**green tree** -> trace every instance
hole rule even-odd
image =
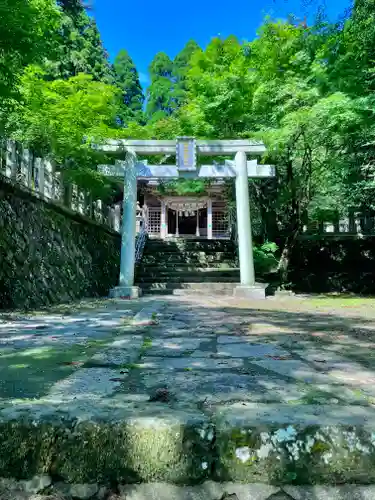
[[[0,37],[0,97],[2,101],[1,108],[4,104],[4,98],[8,97],[15,91],[18,80],[24,67],[29,64],[41,61],[49,52],[53,35],[59,24],[60,14],[53,0],[0,0],[0,18],[1,22]]]
[[[174,86],[173,91],[173,96],[175,103],[176,108],[178,108],[186,102],[187,98],[187,77],[190,66],[191,61],[193,54],[197,52],[200,48],[198,44],[194,40],[190,40],[180,52],[178,53],[173,62],[173,71],[172,73]]]
[[[190,68],[187,75],[188,101],[181,114],[183,120],[186,120],[189,132],[197,136],[223,138],[232,138],[245,130],[249,112],[251,108],[250,102],[251,76],[247,65],[246,54],[241,45],[235,37],[230,37],[225,40],[214,38],[204,51],[200,50],[195,51],[191,59]]]
[[[30,66],[23,76],[20,90],[22,97],[17,109],[10,118],[15,131],[12,136],[24,144],[32,148],[38,155],[52,158],[56,163],[63,170],[79,184],[88,184],[93,188],[100,187],[102,181],[100,175],[96,173],[96,165],[100,162],[104,161],[103,154],[92,147],[105,139],[116,135],[115,124],[118,111],[119,92],[116,87],[101,82],[97,82],[89,75],[80,74],[65,80],[46,81],[41,70]]]
[[[173,63],[167,54],[159,52],[153,60],[149,68],[151,83],[147,91],[147,104],[146,113],[148,118],[154,121],[171,115],[176,108],[175,101],[173,97]]]
[[[119,122],[123,125],[132,120],[139,122],[143,121],[143,110],[144,97],[137,70],[133,61],[126,50],[122,49],[117,55],[113,65],[114,81],[117,86],[121,89],[122,95],[122,105],[119,116]]]
[[[80,1],[64,1],[60,2],[63,10],[60,28],[58,31],[56,41],[52,55],[45,63],[45,78],[52,79],[68,78],[82,73],[91,74],[94,80],[108,83],[112,83],[112,76],[110,64],[108,60],[108,55],[103,46],[98,28],[94,19],[89,17]]]
[[[327,42],[331,42],[332,33],[323,26],[306,27],[288,22],[273,22],[269,19],[262,27],[254,41],[241,45],[233,36],[225,40],[214,39],[204,51],[199,51],[193,55],[188,78],[188,103],[181,109],[180,120],[187,125],[187,130],[197,136],[232,138],[240,136],[261,139],[266,142],[268,152],[264,160],[275,165],[277,170],[277,179],[269,181],[254,181],[250,183],[252,198],[261,216],[263,227],[262,232],[264,237],[273,240],[282,236],[285,240],[280,267],[285,278],[291,249],[300,230],[314,214],[314,207],[326,209],[343,206],[344,201],[346,169],[339,163],[347,148],[347,141],[360,122],[360,113],[352,98],[344,93],[331,90],[329,85],[323,84],[319,76],[324,68],[324,53]]]

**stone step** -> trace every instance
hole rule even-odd
[[[174,408],[162,402],[151,402],[146,399],[125,400],[119,389],[121,382],[110,382],[119,377],[114,370],[95,369],[101,370],[107,394],[89,393],[92,383],[85,379],[86,392],[72,399],[68,394],[53,398],[7,404],[0,412],[0,447],[5,450],[0,463],[0,477],[15,477],[28,480],[37,474],[48,474],[68,483],[99,483],[103,484],[164,482],[178,484],[196,484],[208,479],[221,482],[260,483],[275,485],[300,484],[340,484],[349,483],[370,484],[375,481],[375,417],[372,407],[329,405],[296,405],[239,403],[226,405],[212,412],[208,409]]]
[[[180,248],[203,249],[234,248],[233,242],[226,240],[210,240],[204,239],[200,240],[190,239],[169,240],[149,239],[147,242],[147,247],[154,248]]]
[[[156,277],[164,277],[169,281],[178,279],[187,281],[188,277],[192,278],[192,282],[199,280],[205,281],[210,280],[216,281],[221,279],[234,278],[239,279],[240,273],[239,268],[229,268],[225,269],[209,268],[191,268],[179,270],[172,267],[166,269],[161,266],[157,267],[147,268],[137,271],[137,279],[141,281],[148,281],[152,280],[157,281]]]
[[[235,281],[227,282],[222,280],[219,282],[165,282],[153,282],[149,284],[140,282],[136,284],[141,288],[143,293],[147,294],[151,293],[156,294],[160,292],[178,295],[184,294],[185,290],[189,290],[189,293],[201,293],[214,295],[233,294],[233,289],[240,283]]]
[[[223,245],[218,242],[220,244],[213,245],[189,244],[186,243],[178,245],[158,244],[147,243],[145,249],[145,253],[164,252],[172,253],[189,252],[203,252],[208,254],[218,252],[234,252],[235,248],[232,244],[228,245],[228,244]]]
[[[141,264],[137,266],[137,274],[139,275],[153,273],[159,271],[166,274],[169,274],[174,272],[180,274],[191,272],[203,272],[211,270],[227,272],[233,270],[238,270],[239,269],[234,262],[227,263],[225,262],[210,262],[194,264],[188,263],[172,262],[168,262],[161,265],[155,265],[154,263],[146,264]]]
[[[163,482],[158,482],[135,484],[120,484],[109,487],[105,484],[96,483],[72,484],[53,480],[49,475],[36,476],[30,481],[17,481],[13,478],[6,478],[0,479],[1,500],[71,500],[72,497],[77,499],[110,500],[192,500],[373,500],[375,496],[375,485],[366,485],[346,484],[337,486],[325,485],[291,485],[276,486],[268,484],[260,483],[220,482],[209,480],[197,485],[185,486],[171,484]],[[37,490],[42,491],[43,484],[51,483],[48,489],[51,494],[46,496],[35,494]]]
[[[236,257],[235,253],[221,252],[216,252],[209,254],[202,252],[182,252],[178,253],[166,252],[146,252],[143,256],[142,263],[175,262],[185,263],[196,262],[219,262],[226,261],[231,262],[235,261]]]
[[[172,276],[158,274],[154,276],[137,276],[136,280],[138,285],[142,286],[144,285],[158,283],[170,283],[175,285],[177,280],[181,284],[196,284],[203,283],[201,284],[212,283],[235,283],[239,284],[240,280],[240,273],[236,272],[231,276],[209,276],[202,274],[193,275],[192,273],[182,276],[176,273]]]
[[[171,248],[148,248],[144,250],[144,255],[162,255],[166,254],[173,255],[178,255],[182,254],[187,255],[212,255],[225,253],[225,254],[233,256],[236,255],[235,250],[220,248],[222,249],[209,249],[207,250],[197,249],[179,248],[181,249]]]

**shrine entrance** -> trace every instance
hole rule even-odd
[[[210,205],[209,200],[205,199],[182,197],[167,197],[163,199],[162,207],[166,209],[166,225],[164,237],[203,237],[207,238],[209,233],[207,220],[207,206]]]
[[[199,221],[200,219],[199,214],[199,210],[196,215],[195,213],[191,214],[187,212],[183,213],[179,213],[178,228],[178,235],[183,236],[200,236],[200,234],[197,234],[197,228],[199,231]]]
[[[168,210],[168,232],[167,237],[207,237],[207,231],[204,225],[207,224],[207,209],[202,209],[197,212],[179,212],[169,209]]]
[[[234,289],[234,295],[249,298],[265,298],[265,285],[255,282],[248,181],[249,177],[259,178],[275,176],[275,168],[269,165],[259,165],[256,159],[247,160],[247,153],[257,157],[267,151],[263,143],[247,140],[197,140],[193,137],[182,137],[175,140],[111,140],[100,146],[104,152],[122,157],[113,165],[105,165],[98,167],[101,172],[111,177],[124,177],[123,217],[121,231],[121,253],[119,286],[110,291],[111,297],[139,297],[140,289],[134,286],[136,237],[137,179],[153,181],[158,179],[171,180],[180,178],[222,180],[228,178],[235,178],[237,217],[238,247],[240,266],[241,283]],[[175,233],[179,234],[182,229],[190,234],[193,230],[193,218],[195,213],[196,236],[200,235],[202,210],[207,210],[207,239],[214,238],[213,228],[212,199],[178,200],[164,199],[162,203],[158,221],[154,224],[159,226],[160,238],[169,237],[169,212],[175,213]],[[166,158],[176,156],[175,165],[160,164],[149,165],[147,161],[138,159],[137,155],[144,156],[162,155]],[[206,158],[212,156],[224,157],[235,154],[234,160],[227,159],[220,164],[214,161],[208,164],[200,164],[197,160],[198,154]],[[182,221],[180,226],[180,213],[182,213]]]

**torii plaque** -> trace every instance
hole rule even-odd
[[[265,178],[275,176],[275,168],[269,165],[258,165],[257,160],[247,161],[247,154],[260,155],[267,150],[263,143],[246,140],[217,140],[211,141],[197,140],[192,137],[182,137],[175,140],[111,140],[101,146],[102,150],[118,155],[125,155],[125,160],[117,161],[115,165],[101,165],[98,170],[110,177],[124,176],[124,189],[121,255],[119,286],[109,292],[112,297],[128,296],[134,298],[139,297],[140,289],[134,285],[136,224],[137,178],[145,179],[176,178],[236,178],[236,195],[238,238],[241,282],[234,290],[234,296],[249,298],[265,298],[265,286],[255,282],[248,184],[248,178]],[[159,154],[176,155],[176,165],[149,165],[145,162],[137,161],[137,155],[155,155]],[[196,156],[223,156],[236,154],[234,160],[225,160],[223,164],[198,165]]]

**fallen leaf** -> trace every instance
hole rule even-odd
[[[160,388],[156,390],[154,395],[150,397],[150,402],[158,402],[156,401],[165,402],[169,402],[171,398],[170,399],[170,394],[167,388]]]

